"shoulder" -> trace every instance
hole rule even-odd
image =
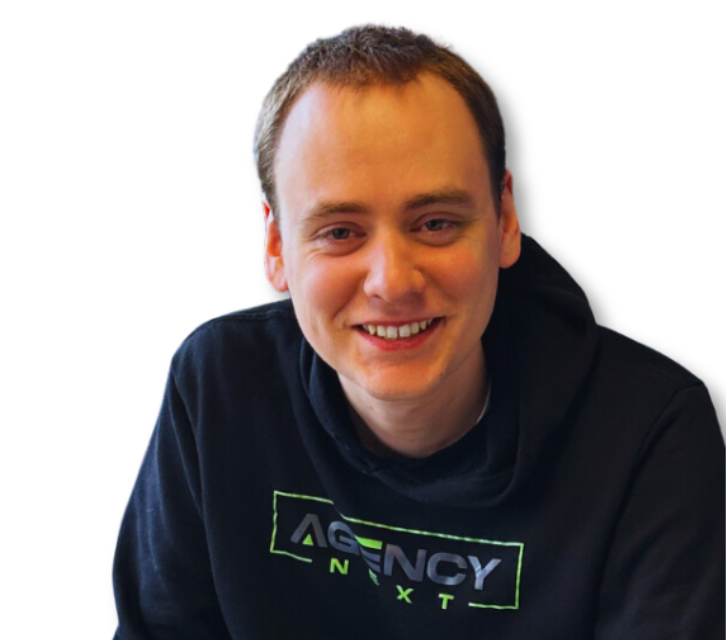
[[[210,320],[197,327],[184,341],[175,354],[172,363],[172,370],[176,376],[189,375],[211,377],[219,375],[255,373],[262,367],[269,371],[275,369],[279,362],[297,358],[302,337],[291,302],[286,300],[224,315]]]
[[[654,350],[609,329],[599,328],[599,338],[595,365],[589,387],[603,415],[607,415],[620,424],[629,425],[627,430],[635,438],[649,438],[662,427],[671,427],[675,424],[687,425],[689,431],[698,428],[703,428],[720,436],[712,404],[708,392],[700,379],[683,367],[666,356]],[[700,423],[702,427],[696,427],[694,423]]]
[[[236,346],[253,350],[262,344],[279,341],[289,334],[299,334],[299,329],[290,300],[285,300],[224,315],[210,320],[197,327],[184,341],[177,352],[177,359]]]
[[[598,365],[624,381],[644,387],[674,389],[702,385],[700,379],[679,364],[659,352],[622,335],[610,329],[599,327],[599,346],[597,360]]]
[[[639,384],[670,387],[684,387],[700,385],[704,382],[690,370],[666,355],[641,342],[606,327],[600,327],[600,364],[613,373],[623,377],[632,383]]]

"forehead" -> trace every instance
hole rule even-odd
[[[487,168],[478,128],[464,100],[448,82],[433,74],[424,73],[411,82],[400,85],[374,85],[362,88],[331,86],[320,83],[312,84],[294,104],[285,122],[279,141],[274,170],[279,204],[283,211],[303,194],[310,198],[363,198],[384,199],[388,196],[412,197],[421,192],[437,189],[465,189],[471,182],[486,183]]]

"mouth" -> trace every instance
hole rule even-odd
[[[410,339],[411,338],[427,331],[435,324],[439,322],[441,318],[433,318],[399,325],[371,324],[364,324],[356,326],[358,329],[371,335],[391,341]]]

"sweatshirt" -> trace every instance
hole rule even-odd
[[[114,585],[119,621],[116,640],[370,639],[375,638],[538,640],[703,640],[724,638],[724,445],[712,404],[702,382],[666,357],[596,324],[584,294],[568,273],[531,238],[525,238],[519,263],[501,272],[495,309],[482,341],[491,380],[490,408],[475,427],[451,446],[422,459],[376,456],[359,443],[338,377],[303,338],[289,300],[235,313],[205,323],[187,338],[173,358],[161,411],[122,523],[114,564]]]

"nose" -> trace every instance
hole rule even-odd
[[[366,295],[370,298],[377,298],[390,303],[397,302],[422,293],[425,285],[425,278],[418,262],[416,248],[411,241],[394,232],[384,234],[369,243],[366,259],[366,275],[363,288]]]

